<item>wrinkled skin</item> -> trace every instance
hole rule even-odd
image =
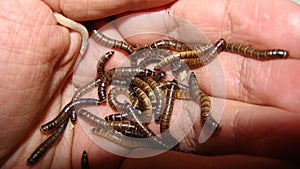
[[[296,165],[295,159],[299,159],[300,119],[299,111],[300,95],[299,61],[300,55],[299,47],[300,35],[300,7],[291,2],[283,0],[242,1],[194,0],[187,0],[177,1],[168,6],[163,6],[171,1],[150,0],[146,1],[117,1],[113,4],[108,1],[43,1],[30,0],[26,1],[1,1],[1,24],[0,41],[1,45],[0,66],[1,71],[0,88],[1,117],[0,122],[0,165],[4,168],[26,168],[26,160],[31,153],[46,137],[39,132],[39,126],[54,117],[71,98],[73,93],[73,87],[81,86],[95,77],[95,69],[90,69],[88,62],[94,65],[97,58],[93,43],[75,73],[73,82],[71,77],[80,47],[80,37],[78,33],[71,31],[57,24],[51,10],[52,9],[78,21],[97,19],[129,11],[138,15],[148,8],[162,6],[153,10],[162,12],[181,17],[192,23],[213,41],[223,37],[232,42],[248,43],[258,48],[282,48],[290,51],[290,59],[263,62],[223,52],[219,55],[226,81],[226,99],[216,98],[224,101],[224,109],[221,121],[222,131],[217,135],[203,144],[197,144],[198,137],[191,135],[184,140],[192,145],[191,149],[201,155],[198,155],[169,151],[160,155],[143,159],[125,158],[110,153],[100,148],[87,137],[80,125],[75,125],[73,131],[69,125],[61,141],[54,147],[33,167],[40,168],[80,168],[80,162],[81,154],[84,149],[88,151],[91,168],[137,168],[142,165],[151,168],[162,168],[166,166],[180,168],[235,168],[262,168],[277,167],[286,168]],[[210,95],[210,85],[207,72],[203,69],[196,69],[201,88]],[[133,29],[130,24],[122,23],[109,30],[107,35],[126,35],[126,30]],[[144,43],[143,39],[136,39],[130,38],[129,43]],[[117,65],[116,60],[111,62],[111,66]],[[219,156],[201,156],[206,154]],[[200,132],[193,128],[195,133]],[[87,58],[92,55],[92,60]]]

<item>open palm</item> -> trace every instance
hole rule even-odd
[[[134,159],[121,157],[111,154],[100,148],[87,137],[79,125],[75,125],[75,129],[68,127],[60,143],[49,151],[35,167],[40,168],[62,168],[79,167],[82,150],[87,150],[89,154],[91,165],[103,168],[134,167],[138,168],[140,165],[159,168],[167,165],[187,168],[203,166],[210,167],[222,166],[241,167],[252,167],[285,166],[289,164],[282,160],[294,160],[298,158],[297,152],[300,148],[298,144],[300,120],[299,110],[300,92],[298,88],[300,81],[298,77],[300,63],[297,59],[300,55],[297,45],[300,39],[300,7],[288,1],[261,1],[257,2],[225,1],[200,1],[182,0],[174,3],[170,6],[154,10],[164,12],[169,8],[169,14],[181,17],[192,23],[213,41],[223,37],[232,42],[249,43],[259,48],[281,48],[289,50],[291,59],[262,62],[246,58],[233,54],[223,53],[219,55],[223,68],[226,81],[226,97],[224,111],[221,121],[222,132],[202,145],[197,143],[197,138],[188,138],[193,144],[192,150],[200,154],[221,155],[209,157],[180,153],[171,151],[154,157],[143,159]],[[24,168],[26,160],[34,148],[44,140],[45,136],[41,135],[38,129],[41,124],[53,118],[72,97],[74,84],[76,88],[95,77],[95,69],[88,69],[88,57],[84,57],[80,66],[83,70],[76,72],[77,77],[70,78],[79,48],[80,38],[77,34],[57,25],[51,11],[47,5],[42,2],[33,0],[25,2],[0,2],[4,12],[1,13],[1,48],[1,127],[1,141],[0,164],[4,167]],[[96,4],[79,2],[56,4],[49,1],[48,5],[70,17],[77,20],[95,19],[127,11],[151,6],[144,3],[127,5],[114,4],[108,7],[99,2]],[[207,73],[202,69],[197,69],[201,88],[207,93],[212,95]],[[132,29],[132,25],[124,23],[108,31],[108,35],[112,34],[126,35],[126,31]],[[93,55],[95,49],[89,48],[87,56]],[[152,7],[158,5],[163,2],[151,2]],[[94,55],[95,59],[99,57]]]

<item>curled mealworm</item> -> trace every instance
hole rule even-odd
[[[202,119],[212,131],[218,131],[220,128],[220,126],[216,121],[211,115],[210,109],[211,103],[210,98],[199,89],[196,78],[196,77],[193,71],[190,75],[189,79],[190,93],[191,97],[197,101],[201,106],[201,117]]]
[[[156,109],[157,100],[155,94],[153,90],[149,85],[149,84],[144,81],[141,79],[137,77],[135,77],[131,82],[132,85],[137,87],[144,91],[149,99],[151,100],[151,103],[154,109]]]
[[[104,34],[97,30],[93,29],[93,33],[92,37],[101,44],[107,47],[117,49],[123,50],[129,54],[132,54],[134,52],[134,48],[130,45],[124,41],[116,40],[108,37],[104,35]]]
[[[79,107],[86,106],[99,105],[101,102],[99,100],[95,99],[79,99],[81,100],[72,101],[67,104],[63,109],[54,119],[47,123],[41,126],[40,130],[42,131],[40,132],[50,132],[52,131],[67,119],[72,111],[73,111],[75,106],[81,106]]]
[[[263,50],[259,50],[255,48],[248,46],[240,44],[229,43],[225,43],[224,47],[223,48],[225,51],[237,53],[245,56],[257,59],[265,60],[272,59],[276,59],[287,58],[289,55],[288,51],[280,49]]]
[[[125,86],[115,86],[117,87],[113,87],[108,94],[108,102],[112,109],[118,111],[123,111],[124,109],[124,104],[117,100],[117,95],[122,94],[128,97],[131,102],[134,106],[135,107],[137,107],[139,103],[139,100],[133,96],[133,93]]]
[[[111,57],[114,53],[114,51],[110,51],[106,53],[99,59],[99,60],[97,64],[97,72],[98,76],[102,75],[104,72],[104,66],[106,63]]]
[[[36,162],[45,154],[48,149],[52,146],[61,138],[63,133],[65,130],[68,123],[68,119],[65,119],[59,126],[44,142],[40,144],[27,160],[27,164],[29,165],[33,165]]]
[[[80,51],[80,56],[83,56],[85,53],[88,46],[88,41],[89,35],[87,30],[83,25],[72,20],[66,17],[59,13],[55,12],[54,13],[54,17],[55,17],[57,22],[62,25],[69,28],[74,30],[80,33],[81,35],[82,41]]]
[[[143,111],[139,117],[139,120],[143,123],[149,123],[151,121],[152,115],[152,103],[149,97],[147,96],[150,96],[146,94],[143,90],[138,87],[135,87],[133,88],[134,92],[138,98],[142,105],[143,109]]]

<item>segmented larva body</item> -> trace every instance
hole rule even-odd
[[[113,130],[105,128],[94,128],[91,130],[93,134],[100,136],[106,139],[122,146],[124,146],[130,148],[146,147],[150,147],[150,145],[146,142],[141,141],[140,139],[136,139],[129,137],[126,136],[121,133],[116,131],[117,130]]]
[[[101,81],[101,79],[100,78],[96,78],[96,79],[91,82],[90,82],[84,86],[78,89],[75,93],[73,97],[73,101],[79,100],[80,97],[90,91],[98,85]],[[75,123],[77,118],[76,111],[77,110],[78,110],[77,106],[75,106],[75,108],[71,113],[70,118],[71,122]]]
[[[126,110],[128,113],[128,114],[132,120],[133,121],[137,123],[137,127],[141,128],[138,130],[140,131],[142,135],[143,135],[150,139],[149,140],[150,143],[157,148],[162,149],[170,149],[170,146],[165,143],[159,138],[155,135],[155,134],[150,128],[140,121],[136,112],[136,108],[135,110],[130,103],[126,102],[125,101],[126,106]]]
[[[103,74],[100,78],[101,78],[101,82],[99,83],[98,90],[98,96],[100,101],[105,101],[106,99],[106,89],[107,87],[111,82],[114,77],[123,76],[129,77],[140,76],[156,76],[158,75],[154,72],[148,69],[144,69],[128,67],[122,67],[118,68],[115,68],[111,69]]]
[[[224,39],[220,39],[215,45],[210,45],[212,46],[207,49],[203,51],[205,52],[201,52],[198,58],[192,59],[186,59],[184,62],[184,64],[191,68],[207,65],[209,63],[217,57],[217,53],[221,52],[225,43],[226,43]]]
[[[112,121],[109,123],[110,125],[113,129],[118,131],[127,136],[134,137],[142,138],[147,137],[144,135],[139,131],[140,129],[137,124],[137,123],[130,121]]]
[[[183,43],[175,40],[161,40],[157,41],[150,45],[151,47],[151,48],[168,49],[176,51],[188,51],[193,50],[190,47]]]
[[[166,97],[166,106],[163,112],[160,117],[160,132],[162,133],[169,129],[169,128],[171,117],[173,110],[175,98],[175,93],[178,88],[177,83],[176,81],[172,81],[174,82],[169,86]]]
[[[187,90],[177,89],[174,96],[176,100],[177,99],[191,99],[191,97],[189,91],[190,90]]]
[[[211,130],[216,131],[220,129],[220,126],[212,116],[210,111],[211,103],[210,98],[199,89],[196,77],[193,71],[190,75],[189,79],[190,93],[191,97],[197,101],[200,104],[201,108],[201,117],[202,119],[205,123]]]
[[[236,53],[249,57],[257,59],[265,60],[274,59],[278,59],[287,58],[289,55],[288,51],[280,49],[263,50],[259,50],[255,48],[248,46],[240,44],[228,43],[227,42],[224,46],[224,50],[230,52]]]
[[[104,67],[107,61],[113,56],[114,52],[115,51],[110,51],[106,53],[98,60],[97,67],[97,72],[98,76],[102,75],[104,72]]]
[[[92,106],[99,105],[101,102],[99,100],[95,99],[79,99],[81,100],[72,101],[66,105],[63,109],[54,119],[47,123],[41,126],[41,129],[40,127],[41,132],[50,132],[52,131],[61,124],[67,119],[68,119],[72,111],[74,110],[75,106],[81,107],[84,106]]]
[[[142,78],[152,89],[155,95],[157,101],[156,108],[154,112],[154,117],[156,121],[159,121],[160,116],[163,111],[165,107],[166,99],[159,85],[160,84],[156,82],[156,81],[149,77],[142,77]]]
[[[86,121],[95,126],[102,127],[108,127],[109,125],[110,124],[101,118],[97,116],[96,116],[88,111],[84,109],[79,109],[77,113],[79,117],[83,118]]]
[[[81,163],[81,169],[89,169],[89,161],[88,163],[89,159],[88,161],[88,156],[85,150],[84,150],[82,154]]]
[[[148,97],[151,101],[151,103],[154,109],[156,108],[157,100],[154,92],[151,87],[150,87],[148,83],[147,83],[141,79],[137,77],[136,77],[131,81],[131,85],[135,86],[139,88],[145,92]]]
[[[132,104],[136,107],[138,106],[139,102],[139,101],[127,87],[128,86],[116,86],[112,88],[108,94],[108,102],[110,106],[113,110],[119,111],[123,111],[124,109],[124,104],[119,101],[118,102],[117,95],[118,95],[122,94],[128,97]]]
[[[139,115],[139,120],[143,123],[149,123],[151,121],[152,115],[152,104],[150,99],[146,93],[141,89],[139,87],[135,87],[133,88],[134,92],[138,98],[142,105],[143,109],[143,110],[140,116]]]
[[[145,69],[148,65],[159,62],[163,60],[163,57],[161,56],[152,56],[154,57],[149,57],[144,59],[139,63],[137,67],[142,68],[140,69]]]
[[[36,149],[27,160],[27,164],[30,165],[32,165],[40,159],[46,152],[46,151],[56,143],[57,143],[60,138],[62,137],[63,133],[65,130],[68,123],[68,119],[66,119],[60,124],[58,128],[56,128],[52,134],[42,143]]]
[[[93,33],[92,37],[97,41],[104,46],[111,48],[118,49],[122,50],[128,53],[128,54],[132,54],[135,51],[133,47],[124,41],[117,40],[110,38],[106,36],[102,33],[100,31],[94,30],[93,29]]]

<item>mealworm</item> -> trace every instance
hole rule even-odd
[[[131,82],[131,84],[139,88],[145,92],[147,96],[151,101],[151,103],[154,109],[156,109],[157,100],[154,92],[151,87],[150,87],[148,83],[147,83],[141,79],[137,77],[135,77]]]
[[[108,102],[112,109],[118,111],[123,111],[124,109],[124,104],[117,100],[117,95],[122,94],[128,97],[132,104],[136,107],[138,106],[139,102],[139,100],[133,96],[133,93],[125,86],[123,87],[119,86],[115,86],[117,87],[113,87],[108,94]]]
[[[104,72],[104,66],[106,63],[111,57],[114,53],[114,51],[110,51],[106,53],[99,59],[99,60],[97,64],[97,75],[99,76],[103,74]]]
[[[77,100],[83,95],[90,91],[98,85],[101,81],[101,79],[100,78],[96,78],[96,79],[91,82],[90,82],[86,85],[78,89],[73,96],[73,101],[76,101]],[[76,111],[78,109],[75,105],[75,109],[71,112],[70,118],[71,122],[75,123],[77,118]]]
[[[152,103],[150,99],[146,93],[142,89],[138,87],[134,87],[133,89],[135,94],[136,94],[138,98],[141,103],[143,108],[143,112],[142,113],[139,117],[139,120],[143,123],[149,123],[151,121],[152,115]]]
[[[175,93],[178,88],[176,79],[175,81],[174,79],[173,82],[169,87],[167,91],[166,100],[166,106],[163,112],[160,117],[160,132],[162,133],[169,129],[169,128],[171,117],[173,110],[175,98]]]
[[[144,135],[139,131],[140,129],[137,124],[137,123],[130,121],[111,121],[109,124],[113,129],[118,131],[127,136],[134,137],[142,138],[147,137]]]
[[[89,162],[87,152],[84,150],[82,154],[81,163],[81,169],[89,169],[89,163],[88,160]]]
[[[163,81],[165,82],[160,82],[158,85],[158,87],[164,89],[164,88],[168,88],[168,86],[169,86],[174,83],[171,81]],[[186,90],[190,88],[188,86],[181,83],[176,82],[178,83],[177,84],[178,88],[182,90]]]
[[[149,142],[156,147],[157,146],[161,149],[170,149],[171,147],[165,143],[159,138],[156,136],[154,132],[140,121],[136,112],[137,110],[133,108],[131,104],[126,101],[125,100],[126,109],[125,109],[132,120],[137,123],[137,125],[140,129],[139,131],[148,138],[149,138]]]
[[[159,85],[160,84],[156,82],[156,81],[149,77],[142,77],[142,78],[152,89],[155,95],[157,101],[156,108],[154,112],[154,117],[155,121],[159,121],[160,115],[163,111],[165,107],[166,99]]]
[[[151,56],[153,57],[149,57],[142,60],[137,66],[138,67],[142,69],[145,69],[148,65],[159,62],[164,59],[163,58],[162,56]]]
[[[160,40],[158,41],[157,41],[150,45],[152,49],[153,48],[168,49],[178,51],[186,51],[193,50],[190,47],[185,44],[184,43],[173,40]]]
[[[111,83],[113,77],[118,76],[127,76],[131,77],[136,76],[153,76],[155,77],[159,75],[160,77],[160,74],[158,74],[148,69],[144,69],[128,67],[121,67],[119,68],[115,68],[111,69],[103,74],[100,78],[101,78],[101,82],[98,87],[98,96],[100,101],[105,101],[106,97],[106,90],[107,86]]]
[[[97,116],[96,116],[88,111],[84,109],[79,109],[77,113],[79,117],[83,118],[86,121],[92,124],[93,125],[100,127],[105,127],[109,126],[109,123],[108,123],[103,119]]]
[[[92,133],[96,135],[100,136],[106,139],[122,146],[124,146],[130,148],[146,147],[150,147],[150,146],[147,142],[143,142],[141,139],[137,139],[129,137],[126,136],[121,133],[116,131],[117,130],[113,130],[105,128],[94,128],[90,130],[92,131]]]
[[[225,43],[223,50],[230,52],[236,53],[249,57],[257,59],[265,60],[272,59],[278,59],[287,58],[289,55],[288,51],[280,49],[263,50],[259,50],[255,48],[248,46],[240,44],[229,43]]]
[[[99,105],[101,102],[99,100],[95,99],[79,99],[81,100],[72,101],[67,104],[63,109],[54,119],[47,123],[41,126],[40,130],[42,131],[40,132],[50,132],[52,131],[67,119],[72,111],[73,111],[75,106],[80,106],[78,107],[86,106]]]
[[[196,76],[193,71],[190,75],[189,79],[190,93],[191,97],[197,101],[199,104],[200,102],[201,110],[201,117],[202,119],[212,131],[218,131],[220,128],[220,126],[216,121],[211,115],[210,109],[211,103],[210,98],[199,89],[197,82]]]
[[[209,63],[217,57],[217,53],[221,52],[222,49],[225,43],[225,41],[224,39],[220,39],[215,45],[210,45],[212,46],[202,52],[201,53],[198,58],[192,59],[188,59],[184,61],[184,64],[191,68],[196,67],[207,65]]]
[[[193,50],[183,51],[176,53],[173,54],[166,57],[156,65],[154,69],[156,70],[160,70],[162,69],[169,64],[171,64],[173,71],[178,72],[180,69],[181,71],[181,64],[179,64],[180,59],[197,58],[203,55],[208,50],[214,46],[215,45],[209,44],[198,44],[196,47],[196,44]],[[176,67],[174,67],[175,65]],[[177,66],[176,65],[177,63]]]
[[[62,136],[62,135],[65,130],[68,123],[68,119],[65,119],[59,126],[58,128],[54,130],[54,131],[44,142],[39,145],[36,149],[30,156],[27,160],[27,165],[32,165],[40,159],[46,152],[46,151],[56,143],[58,142],[58,141]]]
[[[93,30],[93,34],[92,36],[96,41],[105,46],[111,48],[123,50],[129,54],[129,55],[133,53],[135,51],[133,47],[124,41],[117,40],[110,38],[106,36],[102,33],[101,32],[94,29]]]
[[[61,14],[54,12],[54,17],[55,17],[57,22],[62,25],[66,27],[74,30],[80,33],[82,40],[80,51],[80,56],[83,56],[85,53],[88,46],[88,42],[89,34],[87,30],[83,25],[68,18],[67,18]]]

